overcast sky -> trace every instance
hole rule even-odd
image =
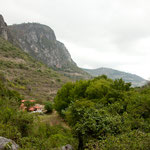
[[[127,72],[133,73],[148,79],[150,78],[150,0],[0,0],[0,12],[3,16],[7,24],[11,24],[27,22],[36,22],[50,26],[55,32],[57,39],[65,44],[73,59],[79,67],[92,68],[107,67]]]

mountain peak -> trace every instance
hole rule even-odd
[[[73,64],[71,65],[76,65],[71,58],[71,57],[68,51],[64,45],[60,42],[56,40],[56,37],[54,31],[49,27],[48,26],[37,23],[24,23],[22,24],[9,26],[9,28],[14,37],[15,37],[16,41],[18,41],[18,45],[26,52],[38,60],[42,61],[50,67],[60,69],[67,69],[69,63]]]

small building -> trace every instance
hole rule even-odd
[[[44,110],[44,105],[36,104],[35,105],[30,107],[28,110],[30,112],[32,112],[37,113],[35,112],[42,113]],[[27,108],[24,103],[27,101],[34,103],[37,101],[35,100],[21,100],[22,104],[21,102],[20,109],[24,111],[28,109]]]

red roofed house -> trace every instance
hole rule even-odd
[[[36,105],[29,107],[31,108],[28,108],[28,111],[33,112],[43,112],[44,108],[44,106],[39,104],[34,104]],[[24,102],[29,101],[29,102],[33,102],[33,103],[37,101],[34,100],[22,100],[21,102],[23,103],[20,105],[20,109],[24,111],[27,110],[27,107],[25,106]]]

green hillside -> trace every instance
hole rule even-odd
[[[7,80],[12,82],[8,82],[8,85],[10,89],[14,89],[18,91],[27,99],[35,99],[39,101],[41,101],[52,100],[55,95],[56,95],[57,91],[62,85],[68,81],[70,81],[70,79],[56,72],[49,68],[45,65],[35,60],[26,53],[19,49],[14,46],[8,42],[0,38],[0,73],[4,75]]]
[[[25,111],[20,111],[19,107],[20,107],[22,97],[17,91],[13,90],[10,90],[9,86],[7,82],[8,82],[3,75],[0,75],[0,136],[3,137],[10,139],[17,143],[19,146],[19,150],[52,150],[59,149],[63,146],[69,143],[70,144],[75,148],[77,144],[76,140],[71,133],[70,129],[67,128],[57,124],[53,125],[50,124],[50,121],[47,123],[41,119],[39,115],[30,113]],[[9,143],[5,145],[5,150],[14,150],[14,148],[11,148],[12,146],[10,142]],[[0,149],[2,149],[4,142],[5,141],[1,141]],[[48,115],[48,117],[52,117],[52,115]],[[46,115],[41,116],[46,118]],[[9,84],[13,83],[9,81]]]

